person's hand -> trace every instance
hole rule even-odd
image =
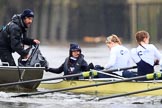
[[[155,60],[154,63],[154,65],[159,65],[159,60]]]
[[[32,40],[35,42],[33,43],[40,44],[40,41],[36,39]]]
[[[29,57],[28,53],[27,55],[22,58],[24,59],[28,59]]]
[[[29,57],[29,55],[27,55],[23,57],[22,60],[23,61],[27,61]]]
[[[97,70],[103,70],[105,68],[99,65],[95,65],[94,69]]]

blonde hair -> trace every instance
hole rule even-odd
[[[111,35],[106,38],[106,43],[111,42],[118,43],[120,46],[122,44],[118,36],[114,34]]]
[[[140,44],[140,42],[144,41],[144,38],[149,38],[150,37],[149,33],[143,30],[142,31],[138,31],[135,35],[137,43]]]

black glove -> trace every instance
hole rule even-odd
[[[97,70],[103,70],[105,68],[99,65],[95,65],[94,69]]]
[[[88,65],[89,69],[94,69],[94,67],[93,63],[91,63]]]

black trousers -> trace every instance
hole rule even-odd
[[[7,66],[6,63],[8,63],[10,67],[11,66],[16,66],[16,64],[13,57],[11,52],[7,51],[0,51],[0,58],[2,62],[4,62],[3,66]]]

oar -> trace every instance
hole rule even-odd
[[[127,70],[130,69],[134,69],[138,67],[136,66],[131,66],[133,67],[128,67],[115,69],[107,70],[102,70],[103,72],[110,73],[117,71]]]
[[[142,93],[145,92],[153,91],[157,90],[162,89],[162,85],[161,87],[157,87],[149,89],[136,91],[132,92],[119,94],[115,95],[108,96],[97,98],[95,99],[99,101],[100,100],[108,99],[113,98],[125,96],[136,94]]]
[[[28,83],[30,83],[42,81],[47,81],[61,79],[73,77],[83,76],[84,77],[96,76],[97,74],[97,72],[95,71],[86,71],[88,72],[84,72],[76,74],[69,75],[58,77],[43,79],[39,79],[29,80],[16,82],[8,83],[0,84],[0,87],[3,87],[16,85]]]
[[[35,95],[37,95],[49,93],[58,92],[70,90],[78,89],[90,87],[99,86],[108,84],[112,84],[122,82],[130,81],[144,78],[148,79],[161,78],[161,76],[162,76],[160,72],[157,73],[149,74],[142,76],[141,76],[130,78],[125,79],[121,80],[114,81],[110,82],[106,82],[94,84],[81,86],[66,88],[53,90],[41,92],[37,92],[33,93],[23,94],[12,96],[10,97],[25,97]]]
[[[80,74],[76,74],[63,76],[59,77],[49,78],[45,79],[41,79],[29,80],[19,82],[15,82],[9,83],[0,84],[0,87],[3,87],[16,85],[28,83],[30,83],[42,81],[47,81],[60,79],[74,77],[81,76],[82,74],[81,72]]]

